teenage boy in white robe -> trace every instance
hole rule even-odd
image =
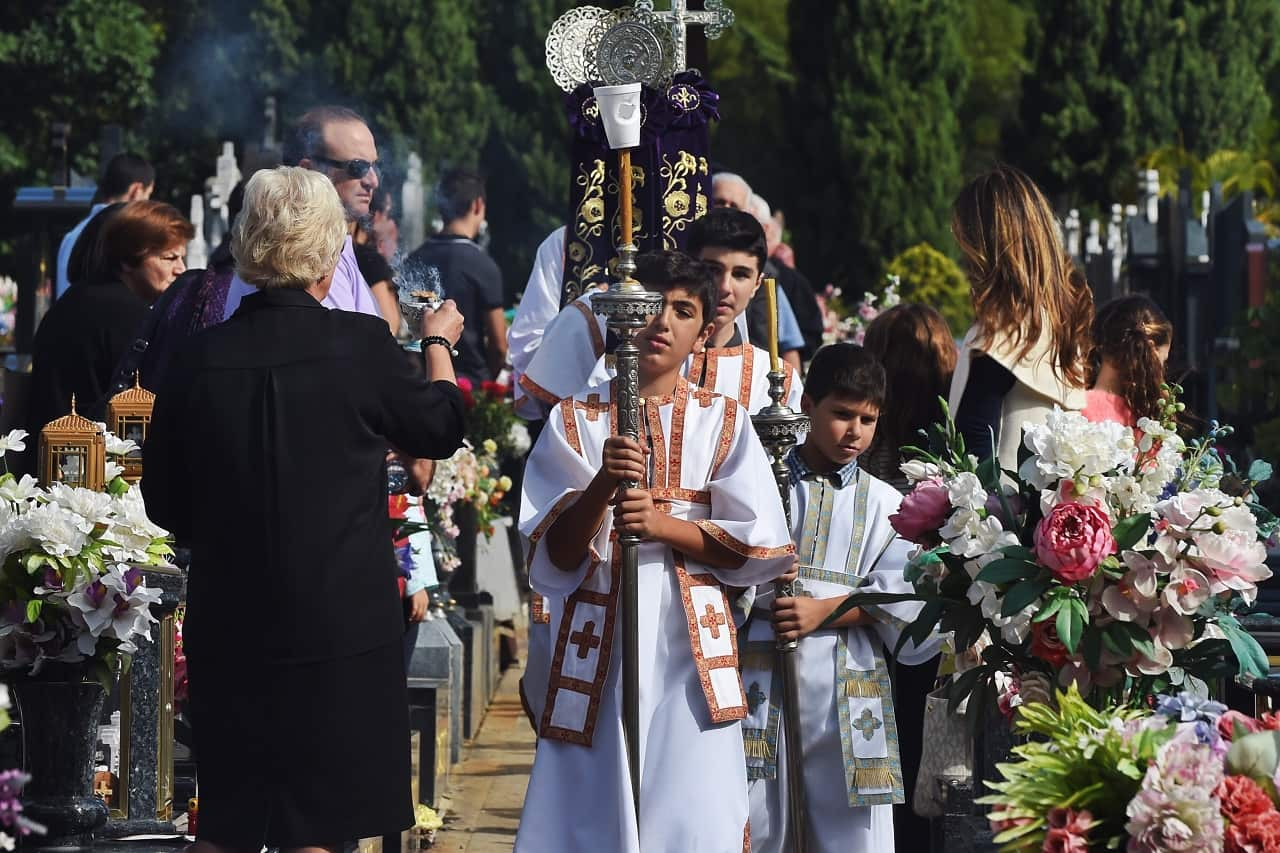
[[[734,400],[692,386],[681,374],[687,357],[713,332],[708,316],[717,301],[711,271],[680,252],[642,255],[636,278],[665,297],[661,311],[637,337],[644,438],[639,442],[616,436],[617,412],[611,381],[589,386],[554,407],[527,464],[519,523],[531,558],[531,585],[549,598],[555,649],[535,761],[515,848],[520,853],[683,851],[741,853],[747,829],[748,792],[740,721],[747,709],[737,666],[735,630],[725,590],[774,578],[792,563],[794,552],[768,462],[746,413]],[[639,534],[640,815],[633,806],[622,721],[618,533]],[[619,481],[636,479],[643,487],[618,492]]]
[[[691,355],[684,367],[684,375],[691,383],[735,399],[753,414],[768,405],[768,353],[746,341],[744,314],[761,283],[767,254],[767,241],[759,221],[748,212],[719,207],[688,226],[687,253],[711,265],[716,274],[718,289],[712,316],[714,328],[702,353]],[[567,305],[547,327],[541,344],[518,382],[522,390],[516,408],[524,418],[541,419],[550,408],[585,385],[613,376],[613,368],[604,357],[607,334],[604,319],[591,308],[596,290]],[[799,408],[801,381],[793,366],[782,365],[786,375],[784,400],[794,409]]]
[[[743,725],[750,779],[752,850],[756,853],[783,853],[787,848],[787,788],[785,748],[779,751],[779,732],[783,726],[782,691],[775,661],[777,639],[799,639],[797,661],[808,849],[814,853],[894,851],[892,804],[905,802],[888,666],[902,629],[914,619],[922,605],[912,602],[850,609],[825,628],[818,628],[851,591],[911,592],[903,574],[909,545],[896,537],[888,519],[900,506],[898,491],[858,468],[857,459],[872,442],[885,393],[885,371],[866,350],[848,342],[819,349],[809,368],[801,409],[811,418],[811,431],[787,458],[791,481],[791,512],[800,593],[794,598],[776,598],[763,584],[744,632],[742,659],[750,715]],[[909,642],[897,659],[908,664],[922,663],[936,653],[936,641],[919,650]]]

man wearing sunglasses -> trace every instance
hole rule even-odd
[[[362,117],[348,108],[336,106],[320,106],[307,111],[298,119],[284,145],[282,155],[283,165],[295,165],[321,172],[332,181],[346,212],[350,231],[354,232],[358,222],[369,215],[373,192],[379,186],[378,155],[373,135]],[[394,334],[400,321],[397,297],[385,286],[376,295],[359,271],[352,240],[348,237],[343,248],[330,290],[322,304],[330,308],[364,313],[385,319]],[[242,297],[255,289],[237,277],[232,281],[223,314],[224,319],[230,317],[238,307]]]

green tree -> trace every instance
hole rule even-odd
[[[711,125],[711,160],[724,170],[741,173],[754,189],[777,207],[788,184],[794,178],[795,158],[788,150],[783,107],[794,79],[789,66],[787,4],[768,0],[734,0],[735,24],[719,39],[707,42],[708,60],[706,75],[711,86],[721,95],[721,120]]]
[[[797,81],[788,100],[787,127],[791,130],[794,176],[785,199],[799,257],[820,281],[844,281],[846,290],[857,290],[878,275],[884,263],[905,247],[924,241],[948,246],[949,205],[961,181],[960,127],[956,116],[967,78],[960,29],[964,4],[956,0],[848,0],[807,0],[790,4],[790,55]]]
[[[1007,126],[1016,118],[1022,89],[1022,80],[1031,67],[1026,55],[1028,29],[1036,21],[1028,0],[973,0],[966,10],[963,43],[970,74],[960,114],[964,151],[964,172],[970,174],[985,169],[1001,157],[1001,140]]]
[[[1277,8],[1273,0],[1239,0],[1227,4],[1213,0],[1067,0],[1046,6],[1029,51],[1035,69],[1024,85],[1019,127],[1013,129],[1005,145],[1011,159],[1028,170],[1057,202],[1101,205],[1132,197],[1136,164],[1142,156],[1160,146],[1181,142],[1192,154],[1203,158],[1214,150],[1247,148],[1270,111],[1264,80],[1276,61]]]
[[[54,122],[70,123],[69,148],[71,166],[80,174],[95,175],[98,170],[98,143],[103,124],[128,125],[140,115],[152,100],[153,63],[164,37],[163,28],[147,14],[143,4],[129,0],[6,0],[0,27],[0,72],[6,87],[0,133],[0,265],[13,270],[13,238],[29,226],[11,211],[16,187],[49,183],[57,166],[50,142]]]
[[[552,79],[545,63],[545,36],[557,16],[575,4],[567,0],[525,0],[517,5],[499,0],[481,0],[480,9],[479,59],[483,76],[493,93],[495,106],[489,131],[481,150],[481,164],[487,176],[488,218],[493,235],[491,253],[502,269],[507,293],[523,290],[537,246],[551,230],[565,223],[568,210],[568,126],[563,105],[563,95]]]

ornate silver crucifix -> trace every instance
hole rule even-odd
[[[705,26],[705,34],[708,39],[718,39],[735,20],[734,12],[726,6],[724,0],[705,0],[705,11],[689,11],[687,0],[668,0],[670,9],[656,12],[654,0],[635,0],[633,8],[652,14],[658,22],[669,24],[675,46],[674,69],[678,72],[687,69],[687,52],[686,47],[688,24]]]

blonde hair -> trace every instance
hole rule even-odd
[[[234,225],[231,246],[237,273],[246,283],[265,289],[278,288],[305,289],[335,270],[347,235],[346,217],[338,195],[331,181],[321,173],[298,167],[283,166],[274,169],[257,171],[245,186],[243,208]]]
[[[1067,385],[1083,388],[1086,381],[1085,360],[1090,351],[1093,308],[1092,292],[1063,249],[1056,220],[1045,197],[1031,179],[1015,167],[1001,165],[972,181],[960,192],[954,206],[951,229],[964,258],[978,330],[988,346],[1000,337],[1008,341],[1018,359],[1026,358],[1046,337],[1054,373]]]

